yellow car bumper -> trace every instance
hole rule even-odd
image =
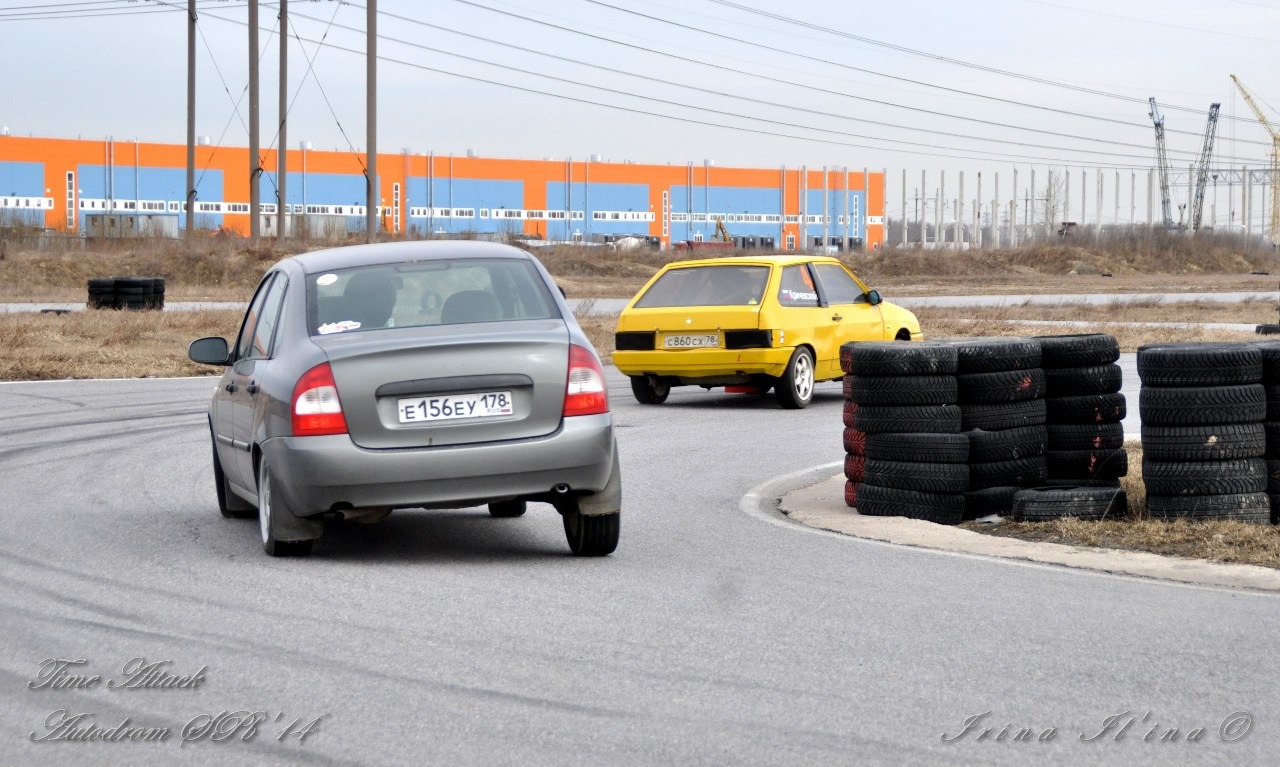
[[[692,379],[729,377],[743,375],[756,375],[781,376],[794,350],[790,347],[733,350],[719,349],[630,351],[615,351],[612,356],[614,365],[624,374],[631,376],[648,374]]]

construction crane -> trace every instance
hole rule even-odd
[[[1161,190],[1161,208],[1164,227],[1169,230],[1174,226],[1172,218],[1169,172],[1164,126],[1164,117],[1160,114],[1155,97],[1149,97],[1150,109],[1149,115],[1154,122],[1158,168]]]
[[[1269,223],[1270,237],[1273,247],[1280,246],[1280,132],[1272,125],[1246,88],[1236,76],[1232,73],[1231,78],[1272,139],[1273,143],[1270,178],[1271,190]]]
[[[1197,231],[1200,227],[1202,219],[1204,196],[1207,184],[1209,163],[1211,159],[1220,106],[1220,103],[1212,103],[1209,111],[1204,140],[1196,174],[1195,187],[1192,203],[1191,225],[1192,231]]]

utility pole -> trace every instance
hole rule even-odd
[[[248,42],[249,54],[249,152],[250,238],[256,241],[260,235],[260,220],[261,212],[259,183],[260,175],[259,79],[258,55],[259,37],[258,15],[259,5],[258,0],[249,0],[248,13],[249,38]]]
[[[367,94],[366,115],[367,152],[366,159],[367,177],[366,220],[367,242],[371,243],[375,241],[378,225],[378,208],[379,202],[377,169],[376,125],[377,121],[376,104],[377,44],[377,0],[368,0],[367,13],[366,90]]]
[[[287,167],[287,119],[288,105],[287,52],[289,36],[288,7],[288,0],[279,0],[279,92],[278,96],[279,130],[277,156],[277,180],[278,196],[276,221],[277,227],[277,242],[283,248],[285,244],[288,219],[287,211],[288,207],[286,189]]]
[[[187,51],[187,123],[185,221],[185,236],[189,240],[194,236],[194,212],[196,192],[195,187],[195,129],[196,35],[196,0],[188,0]]]

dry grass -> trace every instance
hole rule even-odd
[[[1048,542],[1092,548],[1106,548],[1141,551],[1221,562],[1280,568],[1280,527],[1236,522],[1193,522],[1182,519],[1169,521],[1148,518],[1145,509],[1145,490],[1141,474],[1142,450],[1139,442],[1131,441],[1127,446],[1129,471],[1121,482],[1128,499],[1129,513],[1126,518],[1094,521],[1065,518],[1048,522],[1019,522],[1007,521],[994,525],[981,525],[971,522],[962,523],[962,527],[983,533],[1023,540]]]
[[[231,310],[179,312],[87,310],[68,314],[0,313],[0,337],[6,339],[6,353],[0,357],[0,380],[40,380],[77,378],[161,377],[203,375],[218,372],[215,368],[190,362],[185,354],[188,343],[198,337],[208,335],[234,336],[243,312]]]

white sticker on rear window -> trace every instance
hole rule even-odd
[[[328,273],[330,274],[325,274],[317,278],[316,284],[320,286],[326,286],[334,284],[338,278],[336,274]]]
[[[318,333],[324,335],[358,329],[361,327],[361,323],[357,321],[344,320],[339,322],[322,324],[318,329]]]

